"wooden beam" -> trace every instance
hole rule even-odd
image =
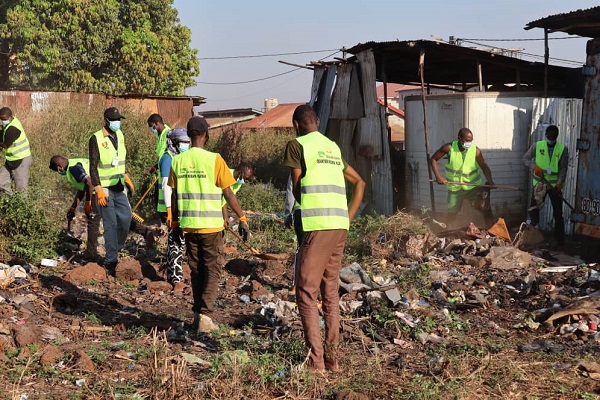
[[[430,153],[428,135],[428,122],[427,103],[425,89],[424,70],[425,54],[425,50],[421,48],[420,52],[419,63],[419,71],[421,82],[421,91],[423,111],[424,119],[423,118],[424,128],[425,142],[426,154],[426,158],[428,174],[430,180],[429,184],[430,190],[431,207],[433,214],[436,211],[434,189],[432,179],[432,170],[430,164]]]

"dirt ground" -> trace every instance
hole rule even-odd
[[[410,251],[388,233],[383,240],[380,232],[369,256],[359,266],[377,285],[342,291],[342,331],[341,372],[315,376],[302,368],[306,357],[299,320],[293,307],[294,295],[291,291],[292,255],[284,261],[254,259],[230,237],[226,241],[227,259],[213,319],[220,329],[202,336],[191,331],[191,289],[176,294],[164,280],[163,257],[164,236],[149,250],[139,238],[131,237],[113,277],[96,263],[85,263],[68,253],[55,267],[38,266],[0,291],[0,353],[2,376],[0,399],[234,399],[597,399],[600,392],[600,365],[596,364],[600,350],[597,326],[600,321],[600,275],[590,263],[569,264],[579,259],[565,253],[542,249],[530,252],[528,262],[521,267],[517,258],[490,259],[489,250],[500,245],[496,238],[475,239],[456,234],[448,238],[427,234],[420,243],[428,241],[434,250],[419,246],[420,255]],[[364,284],[364,275],[347,284]]]

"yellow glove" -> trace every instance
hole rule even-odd
[[[134,191],[135,187],[129,175],[127,174],[125,174],[125,179],[124,177],[125,184],[127,187],[129,191],[129,195],[132,196]]]
[[[105,207],[108,205],[108,194],[104,192],[103,188],[99,185],[94,188],[95,190],[98,202],[98,205]]]
[[[167,210],[167,218],[166,222],[167,226],[171,229],[174,229],[180,226],[178,221],[173,221],[173,219],[171,207],[168,207]]]

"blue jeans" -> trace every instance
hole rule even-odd
[[[105,260],[106,263],[116,263],[118,260],[118,253],[122,248],[126,240],[131,222],[132,214],[130,205],[125,191],[120,192],[104,189],[108,194],[108,205],[105,207],[99,206],[100,212],[102,216],[104,231],[104,237],[106,253]]]

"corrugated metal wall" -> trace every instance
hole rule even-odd
[[[536,98],[533,102],[532,131],[530,144],[545,139],[545,131],[548,125],[556,125],[559,129],[558,141],[564,143],[568,149],[569,155],[569,164],[565,186],[562,190],[563,196],[571,205],[575,206],[575,196],[578,167],[578,158],[579,154],[576,148],[581,129],[582,99],[542,98]],[[547,198],[545,204],[540,213],[540,228],[544,230],[553,231],[554,223],[550,202]],[[573,233],[573,223],[570,219],[571,211],[569,207],[563,204],[563,214],[565,221],[565,230],[568,236]],[[531,175],[529,175],[529,196],[531,196]]]
[[[48,92],[26,91],[0,91],[0,107],[8,106],[18,112],[29,110],[36,112],[42,111],[55,102],[76,104],[87,103],[88,105],[101,104],[105,107],[114,106],[120,108],[127,108],[140,111],[145,114],[159,113],[170,126],[184,126],[189,118],[193,116],[193,99],[185,97],[143,98],[129,97],[125,98],[109,96],[98,94],[90,94],[71,92]]]

